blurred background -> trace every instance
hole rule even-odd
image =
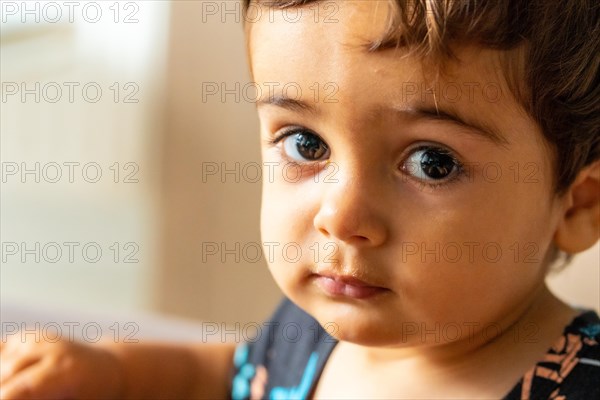
[[[264,259],[258,257],[260,182],[256,180],[259,157],[258,124],[251,95],[243,89],[250,80],[247,70],[240,1],[97,1],[93,2],[1,1],[2,19],[0,49],[2,96],[0,115],[2,176],[0,201],[2,256],[0,281],[3,330],[6,322],[48,320],[59,314],[64,322],[75,315],[99,315],[105,322],[152,319],[149,329],[169,331],[161,321],[171,321],[184,332],[189,323],[208,321],[229,326],[262,321],[272,312],[281,295],[267,271]],[[600,309],[600,251],[598,246],[577,257],[569,268],[549,278],[550,287],[561,297],[572,304]]]

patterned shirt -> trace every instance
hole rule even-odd
[[[231,395],[232,400],[255,399],[307,399],[318,380],[328,358],[337,343],[315,319],[294,304],[288,299],[284,299],[270,320],[264,324],[265,329],[250,341],[238,345],[234,357],[234,371]],[[528,399],[579,400],[600,399],[600,318],[594,311],[584,311],[565,328],[562,335],[547,352],[543,358],[525,374],[503,399],[508,400]]]

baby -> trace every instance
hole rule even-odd
[[[492,0],[361,0],[355,1],[245,0],[245,26],[251,71],[257,89],[263,161],[275,169],[263,183],[261,231],[263,243],[287,243],[299,251],[274,252],[267,262],[285,298],[261,335],[249,343],[180,345],[164,343],[82,345],[74,343],[2,343],[1,398],[122,398],[425,399],[600,399],[600,320],[596,312],[575,309],[554,297],[543,281],[551,266],[593,246],[600,237],[600,156],[598,70],[600,63],[600,8],[595,0]]]

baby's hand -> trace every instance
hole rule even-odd
[[[20,335],[14,335],[5,342],[0,343],[0,399],[82,399],[119,398],[122,384],[122,375],[120,361],[107,348],[82,344],[63,340],[54,343],[32,340],[22,341]]]

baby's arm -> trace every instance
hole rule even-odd
[[[233,355],[236,344],[198,344],[140,343],[138,344],[111,344],[106,347],[119,360],[119,364],[123,367],[125,384],[123,388],[124,398],[135,399],[169,398],[186,399],[223,399],[228,397],[230,373],[233,366]]]
[[[93,345],[64,341],[54,343],[30,341],[23,344],[16,336],[1,344],[0,353],[0,399],[57,398],[153,399],[160,398],[194,399],[207,398],[226,398],[228,394],[228,381],[235,344],[188,344],[150,343],[127,344],[106,342]]]

